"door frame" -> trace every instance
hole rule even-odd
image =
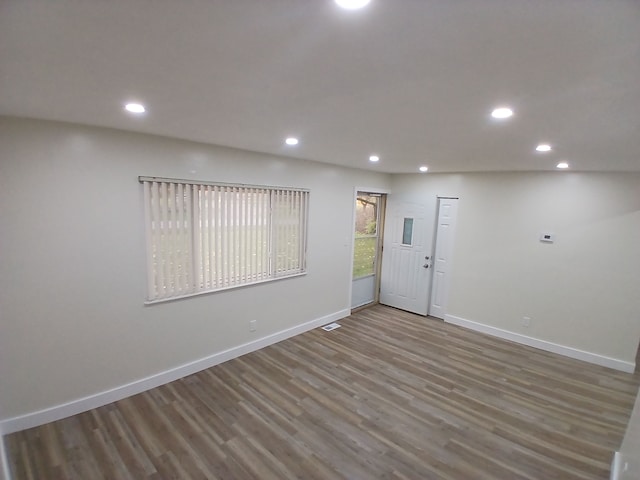
[[[377,303],[379,299],[382,258],[383,252],[382,248],[384,237],[384,225],[386,213],[386,196],[390,194],[391,190],[387,188],[373,187],[361,187],[355,186],[354,188],[351,206],[352,208],[352,214],[350,236],[348,244],[350,247],[350,265],[349,272],[350,276],[348,294],[348,303],[350,311],[355,310],[362,307],[351,308],[353,289],[353,260],[355,248],[354,233],[354,228],[356,220],[356,204],[358,192],[376,194],[384,196],[384,207],[379,209],[380,225],[377,226],[378,232],[378,245],[376,271],[375,273],[376,277],[375,292],[373,304]]]
[[[418,196],[405,196],[401,194],[393,201],[405,202],[403,203],[420,205],[426,209],[427,225],[425,226],[426,232],[426,236],[430,241],[427,246],[425,254],[430,257],[426,261],[430,270],[428,274],[429,281],[424,294],[426,298],[422,297],[426,302],[426,313],[419,315],[429,316],[431,313],[431,303],[434,286],[434,271],[433,267],[435,263],[434,255],[436,254],[438,238],[438,228],[440,217],[440,206],[442,200],[455,200],[460,201],[460,196],[455,194],[443,195],[442,194]],[[387,205],[387,210],[394,203],[388,198]],[[448,295],[444,307],[445,311],[448,306]],[[388,256],[391,252],[383,252],[382,256]],[[381,260],[380,265],[382,269],[383,260]],[[429,217],[431,217],[432,221],[428,221]],[[393,197],[392,193],[389,197]]]

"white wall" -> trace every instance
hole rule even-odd
[[[387,189],[391,178],[386,175],[151,136],[58,123],[0,118],[0,421],[92,395],[349,308],[351,274],[352,208],[354,187],[363,185]],[[311,189],[307,276],[145,307],[145,259],[142,198],[138,175],[299,187]],[[248,321],[257,318],[257,332],[250,333]]]
[[[640,333],[640,173],[603,174],[598,173],[549,172],[531,173],[397,175],[393,177],[391,201],[397,200],[426,202],[435,219],[436,195],[460,197],[448,314],[487,326],[616,360],[633,365]],[[557,235],[555,244],[542,244],[538,238],[543,231],[551,231]],[[524,315],[532,318],[530,327],[524,327],[520,321]]]
[[[619,480],[636,480],[640,478],[640,393],[636,399],[634,408],[620,451],[621,456],[620,461],[620,471]]]

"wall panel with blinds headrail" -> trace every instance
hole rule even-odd
[[[185,180],[140,177],[144,192],[148,271],[147,300],[153,302],[210,292],[302,274],[306,272],[306,254],[309,190],[264,186],[254,186],[196,182]]]

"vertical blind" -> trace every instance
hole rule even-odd
[[[309,191],[289,188],[202,183],[179,180],[139,177],[144,189],[148,274],[148,301],[157,301],[251,284],[304,273],[306,269],[306,250]]]

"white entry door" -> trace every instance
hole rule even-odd
[[[399,203],[391,207],[391,211],[387,218],[384,232],[381,281],[380,292],[380,303],[423,315],[427,315],[429,300],[429,290],[431,278],[430,263],[430,254],[427,250],[427,236],[432,230],[426,223],[425,206],[413,203]]]
[[[429,315],[439,318],[444,319],[447,303],[451,272],[451,265],[457,213],[458,199],[450,198],[439,198],[438,203],[438,208],[435,251],[433,259],[433,280],[431,298],[429,309]]]

